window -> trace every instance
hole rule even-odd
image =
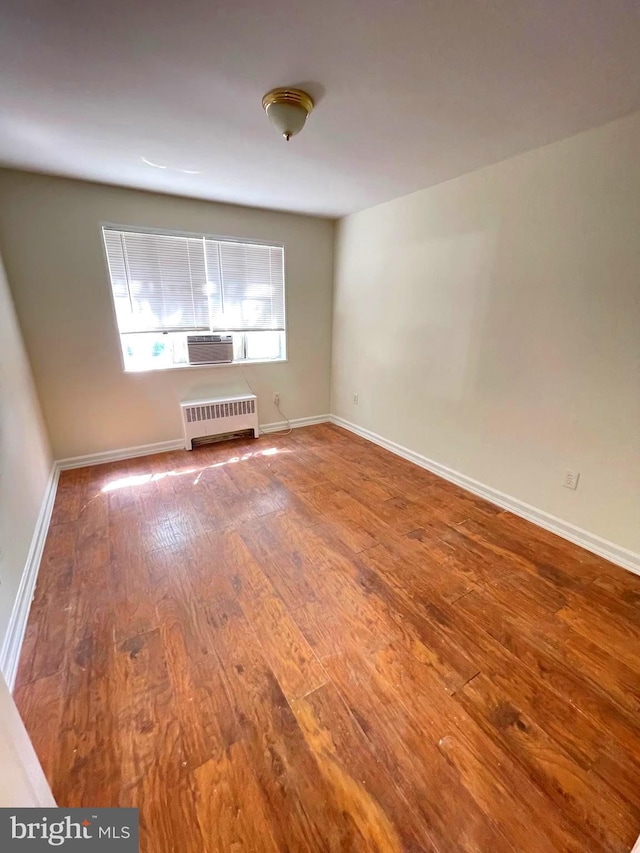
[[[284,250],[282,246],[213,238],[203,235],[186,235],[122,229],[105,225],[103,233],[116,316],[126,371],[138,371],[169,368],[189,365],[187,342],[188,334],[208,332],[232,334],[234,362],[273,361],[286,359],[284,276]]]

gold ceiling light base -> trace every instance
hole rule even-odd
[[[263,107],[268,117],[281,134],[287,141],[302,130],[308,116],[314,108],[314,102],[310,95],[302,90],[286,87],[280,87],[272,90],[265,94],[262,100]]]

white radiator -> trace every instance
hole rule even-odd
[[[239,396],[213,398],[181,402],[181,407],[183,422],[183,428],[186,450],[192,450],[193,439],[213,437],[253,429],[255,439],[259,436],[257,404],[257,397],[253,393]]]

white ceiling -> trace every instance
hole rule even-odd
[[[338,216],[414,191],[640,109],[640,1],[632,0],[278,0],[61,0],[4,0],[0,21],[0,163],[22,168],[204,198],[332,216]],[[288,143],[279,138],[261,111],[261,95],[275,85],[297,85],[307,88],[319,101],[303,133]],[[169,168],[160,169],[144,164],[142,157]]]

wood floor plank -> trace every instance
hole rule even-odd
[[[77,525],[70,523],[53,525],[49,530],[37,585],[32,606],[16,680],[17,685],[45,677],[59,671],[64,663],[67,638],[67,629],[75,607],[74,574],[76,555]]]
[[[521,536],[521,520],[509,514],[503,514],[498,528],[471,520],[460,525],[460,531],[480,538],[483,543],[502,552],[507,551],[523,559],[522,565],[529,565],[535,573],[550,580],[558,587],[574,588],[589,583],[595,576],[597,568],[590,563],[583,562],[579,548],[569,549],[560,540],[556,541],[550,540],[538,526],[527,536]]]
[[[634,717],[640,710],[640,676],[610,654],[562,623],[553,623],[533,617],[519,607],[517,599],[499,597],[494,590],[476,591],[456,602],[457,610],[467,613],[488,633],[573,702],[584,710],[590,707],[593,701],[590,696],[593,692],[605,694],[610,704],[615,703]],[[586,687],[583,701],[577,702],[580,690],[573,672]],[[609,718],[609,712],[603,709],[604,720]]]
[[[512,760],[489,739],[478,737],[467,727],[457,726],[453,732],[442,737],[438,743],[438,748],[458,774],[461,780],[478,804],[487,814],[501,814],[500,829],[515,850],[534,850],[538,853],[556,853],[561,850],[567,853],[583,853],[585,847],[582,841],[575,838],[573,828],[565,822],[559,808],[554,816],[554,820],[549,819],[549,801],[531,782],[524,770]],[[590,842],[589,850],[595,852],[596,847]]]
[[[233,597],[240,578],[229,552],[229,543],[236,540],[229,538],[233,528],[229,528],[225,531],[211,532],[203,536],[195,537],[186,548],[180,548],[184,576],[192,599],[202,604]]]
[[[242,525],[238,531],[244,543],[280,596],[287,607],[291,610],[307,602],[315,600],[315,594],[312,582],[314,565],[308,551],[292,546],[278,537],[275,532],[275,528],[278,523],[279,513],[257,524]]]
[[[50,779],[54,776],[59,758],[59,735],[61,728],[65,697],[65,675],[62,670],[51,675],[42,677],[33,682],[17,686],[14,693],[14,699],[24,718],[30,721],[29,734],[39,760],[46,776]]]
[[[199,824],[206,853],[219,853],[224,850],[233,853],[243,853],[248,850],[254,853],[277,853],[279,849],[270,830],[266,804],[242,744],[236,743],[218,757],[201,765],[194,773],[196,804]]]
[[[76,547],[78,536],[78,525],[73,523],[50,525],[40,568],[39,578],[32,607],[49,606],[56,606],[67,596],[73,581],[73,570],[75,565]]]
[[[77,520],[80,509],[84,482],[84,474],[81,468],[62,471],[59,478],[57,492],[51,520],[53,526]]]
[[[159,627],[149,569],[150,558],[142,552],[137,552],[126,558],[120,557],[111,559],[106,571],[110,574],[115,619],[114,624],[116,641],[120,642],[131,637],[147,632]]]
[[[332,787],[339,791],[342,802],[349,808],[367,845],[366,849],[392,852],[406,851],[425,852],[438,850],[424,826],[389,774],[381,768],[374,749],[333,684],[327,683],[304,697],[293,702],[292,707],[299,725],[316,758],[320,771]]]
[[[582,768],[521,709],[509,695],[495,685],[484,674],[480,674],[456,694],[456,699],[484,730],[489,737],[496,737],[525,769],[541,790],[557,804],[573,822],[576,835],[583,835],[585,843],[591,850],[596,843],[604,850],[626,853],[635,840],[640,815],[594,774]]]
[[[225,554],[236,562],[241,572],[238,593],[238,600],[250,626],[260,643],[267,661],[276,677],[285,696],[290,701],[310,693],[328,680],[328,676],[292,617],[267,578],[252,558],[237,533],[231,533],[226,536],[222,546]]]
[[[137,805],[141,811],[141,849],[146,853],[249,851],[304,853],[488,853],[608,853],[628,850],[640,832],[640,579],[333,424],[63,472],[23,645],[15,697],[58,802],[66,806]]]
[[[304,535],[305,541],[298,546],[316,555],[314,560],[316,568],[324,566],[324,576],[317,581],[325,584],[325,589],[335,590],[336,608],[340,607],[340,597],[354,598],[356,590],[365,610],[378,613],[378,626],[385,625],[384,640],[397,631],[406,632],[409,628],[424,641],[425,655],[429,656],[430,664],[437,670],[445,684],[452,690],[470,678],[478,671],[473,662],[455,643],[445,638],[436,621],[424,618],[420,608],[413,601],[414,592],[406,596],[401,583],[396,581],[392,575],[382,573],[369,567],[366,561],[376,549],[371,549],[350,559],[346,555],[341,543],[333,540],[326,530],[320,531],[320,539],[315,539],[315,530],[307,530]],[[375,620],[365,618],[358,621],[362,624]],[[359,609],[360,605],[355,604],[353,608]]]
[[[357,652],[353,652],[325,660],[325,665],[353,715],[369,739],[380,760],[412,807],[418,811],[426,829],[439,851],[477,850],[514,851],[491,817],[483,812],[440,753],[436,745],[437,733],[432,730],[428,738],[400,699],[395,687]],[[402,738],[397,737],[398,730],[403,733]],[[464,813],[464,820],[458,819]]]
[[[323,586],[321,598],[304,604],[292,611],[292,617],[321,661],[325,658],[346,651],[355,641],[362,650],[370,653],[377,650],[389,641],[389,636],[397,631],[397,627],[390,614],[381,616],[382,606],[373,605],[370,601],[362,600],[349,582],[339,582],[336,577],[330,587]],[[343,608],[347,609],[351,619],[346,615]]]
[[[235,711],[244,731],[243,742],[269,810],[271,828],[280,849],[294,851],[317,850],[322,843],[327,851],[340,851],[359,844],[365,849],[362,837],[350,814],[342,809],[342,804],[319,774],[318,767],[280,687],[249,630],[239,605],[232,603],[220,603],[210,609],[217,631],[216,646]]]
[[[640,754],[640,732],[635,719],[627,716],[596,689],[591,687],[543,650],[539,649],[535,655],[537,666],[531,667],[487,635],[478,624],[472,626],[459,611],[449,614],[457,635],[467,637],[484,675],[490,678],[494,686],[500,689],[567,752],[581,768],[594,771],[611,788],[621,794],[635,807],[640,806],[640,793],[634,779],[636,764],[633,756]]]
[[[213,759],[219,759],[225,749],[238,739],[237,728],[217,664],[212,654],[213,665],[209,666],[206,657],[193,657],[189,650],[189,640],[185,637],[188,621],[178,618],[174,620],[169,619],[162,621],[161,633],[176,710],[182,736],[184,759],[189,768],[193,769]]]
[[[610,619],[605,625],[601,618],[601,612],[598,608],[584,602],[573,605],[566,605],[557,614],[558,618],[567,624],[582,636],[594,642],[614,657],[636,672],[640,674],[640,656],[638,652],[640,645],[640,627],[632,627],[629,623],[621,624],[615,619]]]
[[[415,598],[387,577],[362,565],[358,565],[359,582],[368,596],[374,595],[385,603],[391,612],[397,627],[409,632],[420,641],[424,662],[429,664],[438,675],[448,691],[454,692],[476,674],[480,670],[472,657],[465,652],[446,625],[446,619],[443,610],[429,599]]]
[[[121,772],[125,781],[120,790],[118,805],[139,807],[140,813],[140,845],[142,853],[152,853],[155,849],[154,837],[161,836],[168,848],[198,849],[202,845],[191,784],[186,762],[180,723],[175,712],[175,700],[169,675],[165,650],[160,631],[156,630],[130,638],[119,645],[116,651],[115,676],[119,699],[118,720]]]
[[[381,544],[368,550],[360,555],[361,562],[388,579],[394,584],[410,590],[414,598],[421,598],[428,601],[435,597],[447,601],[454,601],[477,587],[479,580],[475,573],[462,571],[450,560],[443,564],[436,549],[423,548],[417,549],[408,544],[408,539],[397,539],[389,537]]]
[[[379,540],[373,536],[360,526],[354,523],[347,523],[335,521],[323,522],[311,526],[315,535],[326,536],[334,541],[341,542],[350,553],[360,553],[369,549],[380,543]]]
[[[54,796],[58,804],[70,807],[116,805],[121,788],[122,774],[118,745],[118,694],[115,677],[115,654],[113,620],[112,613],[104,607],[96,607],[85,597],[79,597],[68,632],[65,666],[64,701],[58,737],[57,760],[50,779]]]
[[[432,672],[422,665],[414,647],[408,650],[393,643],[375,655],[374,664],[395,686],[399,701],[413,720],[413,724],[427,740],[437,744],[439,750],[456,769],[464,786],[482,808],[488,801],[499,802],[511,799],[510,792],[517,793],[515,807],[484,808],[487,814],[500,814],[500,831],[517,851],[529,845],[537,849],[583,850],[583,844],[575,840],[573,827],[567,823],[560,808],[555,809],[553,821],[549,819],[553,808],[548,799],[521,767],[506,754],[497,741],[487,737],[469,716],[460,711],[456,698],[435,689]],[[534,813],[540,815],[539,826],[531,826]]]
[[[633,612],[637,615],[637,605],[640,605],[640,579],[636,579],[634,584],[633,577],[628,578],[626,574],[622,577],[616,573],[615,575],[611,574],[596,577],[590,586],[590,590],[596,589],[600,592],[599,602],[602,602],[605,595],[609,601],[613,603],[616,608],[622,603],[635,608]]]

